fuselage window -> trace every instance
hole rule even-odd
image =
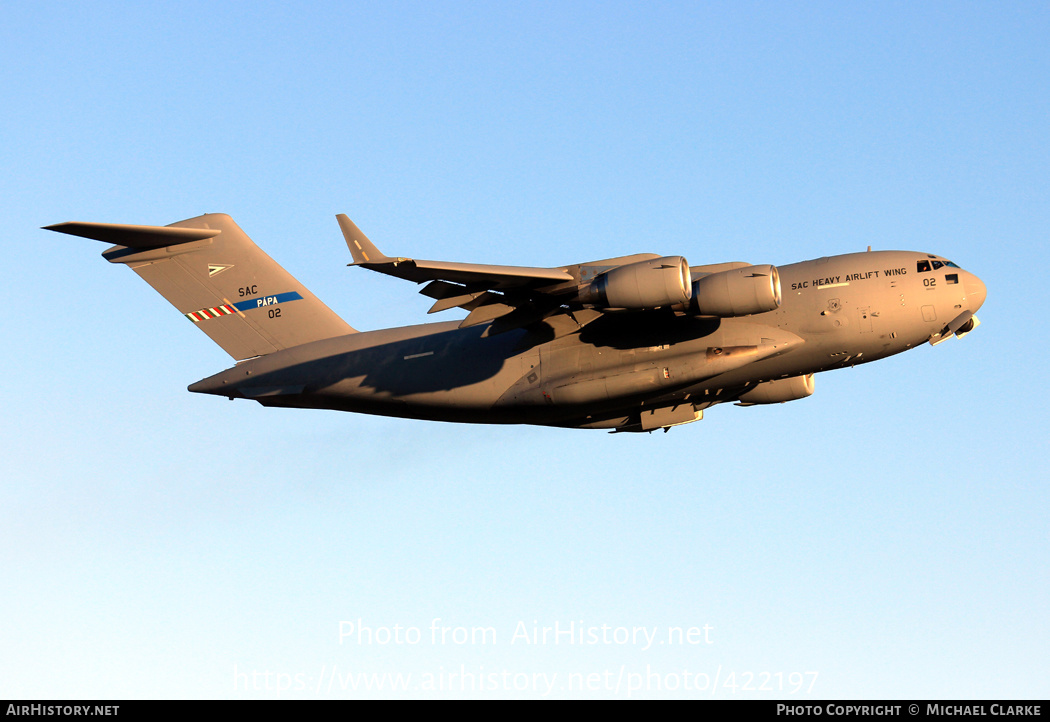
[[[931,270],[929,262],[925,260],[920,260],[917,264],[917,270],[919,273],[928,272]]]
[[[958,284],[958,274],[946,274],[945,278],[946,284]]]

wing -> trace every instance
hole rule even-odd
[[[573,277],[565,268],[542,268],[472,264],[390,257],[383,255],[347,216],[340,214],[337,218],[354,260],[353,265],[359,265],[378,272],[419,283],[427,281],[444,280],[462,284],[483,283],[492,289],[515,288],[524,286],[549,285],[574,281]]]
[[[528,325],[558,314],[567,316],[567,323],[556,322],[559,327],[580,327],[609,311],[650,311],[669,308],[683,314],[690,309],[693,275],[702,277],[751,267],[745,263],[724,263],[690,268],[683,257],[644,253],[554,268],[504,266],[433,261],[388,256],[382,253],[347,216],[340,214],[337,219],[356,266],[427,285],[419,292],[435,300],[429,314],[457,307],[469,312],[460,327],[491,323],[486,336]]]
[[[427,313],[434,313],[456,307],[470,311],[461,328],[495,321],[491,334],[532,323],[558,311],[566,300],[575,295],[580,280],[568,268],[543,268],[460,263],[385,256],[346,215],[340,214],[337,219],[356,266],[417,283],[430,282],[420,292],[436,301]]]

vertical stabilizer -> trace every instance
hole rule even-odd
[[[102,253],[108,261],[128,265],[231,356],[238,361],[321,339],[354,333],[356,331],[251,241],[227,214],[210,214],[161,227],[87,223],[62,223],[47,229],[119,244]]]

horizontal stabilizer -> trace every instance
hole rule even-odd
[[[43,227],[45,229],[132,248],[150,249],[159,248],[212,238],[220,233],[220,229],[174,227],[166,226],[160,227],[154,226],[77,222],[68,222]]]

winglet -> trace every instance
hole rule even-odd
[[[336,217],[348,247],[354,260],[354,265],[393,261],[380,252],[375,246],[345,214],[338,214]]]

